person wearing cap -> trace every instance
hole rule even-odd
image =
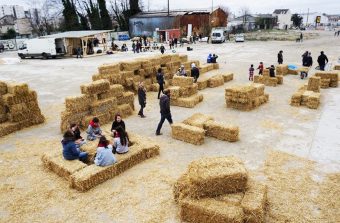
[[[194,79],[194,83],[196,83],[199,77],[200,73],[199,74],[199,69],[197,68],[195,63],[192,63],[191,66],[192,67],[191,70],[191,75]]]
[[[181,76],[185,76],[186,78],[187,75],[184,65],[181,65],[180,70],[179,68],[178,75]]]

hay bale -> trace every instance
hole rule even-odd
[[[99,74],[113,74],[119,72],[120,68],[120,64],[118,63],[113,63],[109,64],[104,64],[98,67],[98,70]]]
[[[167,63],[171,62],[171,56],[169,55],[163,55],[159,57],[160,63],[161,65],[165,65]]]
[[[89,110],[91,102],[94,100],[95,100],[95,98],[88,95],[81,94],[83,95],[75,96],[69,96],[65,98],[65,103],[66,111],[69,112],[75,112],[73,113],[81,112]]]
[[[204,123],[204,128],[206,135],[206,136],[213,137],[220,140],[231,142],[235,142],[239,140],[239,128],[236,126],[228,125],[224,125],[216,122],[212,120],[211,120]]]
[[[7,115],[8,114],[0,114],[0,124],[6,122],[8,120]]]
[[[98,94],[98,100],[108,99],[109,98],[116,97],[120,97],[122,96],[124,91],[124,87],[123,86],[118,84],[113,84],[115,85],[110,85],[110,89],[108,91]]]
[[[266,86],[276,87],[278,83],[278,79],[275,77],[268,77],[270,78],[266,78],[265,83]]]
[[[263,84],[265,81],[264,82],[265,78],[263,76],[259,75],[254,75],[254,83],[259,83]]]
[[[269,77],[270,75],[269,76],[270,73],[268,68],[264,68],[263,70],[263,74],[261,74],[265,77]]]
[[[281,64],[276,66],[276,71],[277,75],[281,75],[284,76],[288,74],[288,65]]]
[[[122,118],[125,118],[132,115],[133,113],[133,108],[130,108],[132,107],[128,104],[122,104],[124,105],[119,105],[117,109],[118,110],[117,112],[121,114]]]
[[[245,191],[247,186],[248,174],[242,161],[236,157],[231,156],[227,157],[204,158],[194,161],[188,166],[187,171],[174,185],[174,198],[179,201],[188,197],[196,199],[208,197],[214,197],[225,194]]]
[[[133,111],[134,109],[134,93],[132,92],[124,92],[122,96],[117,98],[118,102],[117,101],[118,105],[127,104],[131,106],[129,107],[131,107]]]
[[[283,75],[276,75],[277,80],[277,84],[280,85],[284,84],[283,83]]]
[[[204,130],[198,127],[194,126],[187,125],[182,123],[176,123],[171,125],[172,131],[172,138],[179,140],[196,145],[202,145],[204,142],[204,134],[205,136]]]
[[[197,80],[198,90],[202,90],[208,87],[208,79],[202,78],[200,78]]]
[[[331,80],[327,78],[323,78],[321,79],[321,83],[320,87],[324,89],[325,89],[329,88],[330,84],[330,82]]]
[[[290,104],[291,106],[295,106],[297,107],[301,105],[303,91],[299,91],[295,93],[294,93],[291,98],[291,102]]]
[[[31,101],[36,101],[37,99],[37,95],[35,91],[31,91],[31,89],[27,94],[23,95],[16,95],[8,93],[2,96],[2,99],[5,105],[6,104],[8,106],[16,104],[25,103]]]
[[[228,82],[232,80],[233,80],[234,74],[232,73],[226,73],[222,74],[222,75],[224,79],[224,82]]]
[[[141,62],[137,60],[138,61],[130,61],[124,62],[120,62],[120,70],[123,71],[133,71],[141,69]]]
[[[255,94],[257,97],[262,96],[264,95],[265,85],[263,84],[252,83],[251,86],[253,86],[255,89]]]
[[[309,95],[306,105],[308,108],[313,109],[317,109],[320,104],[320,98],[321,94],[319,93],[313,92],[313,93]]]
[[[223,76],[219,74],[220,75],[215,75],[208,79],[208,87],[213,88],[224,85],[224,78]]]
[[[309,78],[308,83],[307,90],[309,91],[320,92],[321,78],[316,76],[313,76]]]
[[[70,180],[72,174],[88,166],[84,163],[78,160],[72,160],[72,161],[63,159],[61,150],[57,152],[51,153],[51,152],[43,154],[41,158],[44,167],[50,170],[55,173],[61,177],[65,178],[66,180]]]
[[[192,108],[194,107],[203,100],[203,95],[201,94],[197,94],[189,97],[180,97],[176,99],[171,99],[170,102],[172,106],[176,106],[188,108]]]
[[[173,86],[188,87],[192,86],[194,81],[193,77],[176,76],[174,76],[172,82],[172,84]]]
[[[245,194],[242,200],[241,205],[242,208],[245,215],[244,221],[246,222],[253,223],[260,223],[264,222],[265,214],[265,210],[267,198],[267,186],[258,182],[254,181],[250,181],[250,183],[248,183],[248,189]]]
[[[189,125],[198,127],[203,129],[204,128],[204,124],[209,121],[214,120],[214,118],[212,116],[200,113],[195,113],[195,114],[188,118],[183,121],[183,123]]]
[[[213,63],[213,69],[219,69],[220,67],[218,63]]]
[[[0,137],[7,135],[22,129],[23,127],[20,122],[14,122],[16,123],[10,122],[5,122],[0,124]]]
[[[182,63],[189,61],[188,60],[188,56],[186,55],[179,55],[179,59],[181,62]]]
[[[109,112],[113,108],[117,106],[117,99],[115,98],[109,98],[107,99],[99,100],[95,102],[90,105],[90,111],[92,115],[100,114]]]
[[[100,80],[90,83],[81,85],[80,88],[81,88],[81,92],[82,94],[91,95],[96,95],[107,91],[110,90],[110,82],[107,80]]]
[[[287,74],[294,75],[299,75],[299,70],[295,70],[289,69],[288,70]]]
[[[196,200],[190,199],[185,199],[180,202],[180,215],[181,221],[189,222],[194,223],[219,223],[223,222],[234,223],[243,223],[244,214],[242,208],[239,206],[233,205],[226,202],[217,201],[213,199],[209,198],[207,199]]]
[[[305,91],[302,93],[301,104],[301,105],[305,106],[305,104],[306,106],[309,98],[313,93],[313,91]]]
[[[29,93],[29,89],[27,84],[25,83],[7,83],[7,87],[8,93],[16,95],[25,95]]]
[[[171,86],[173,87],[169,87],[168,90],[170,91],[170,95],[171,101],[174,100],[175,100],[180,97],[180,87],[178,86]]]
[[[334,65],[334,68],[332,69],[337,70],[339,71],[340,69],[340,64],[338,64]]]
[[[7,84],[6,82],[0,81],[0,96],[4,95],[8,93]]]
[[[148,142],[141,142],[136,143],[129,148],[129,152],[125,154],[119,155],[117,158],[117,163],[113,165],[105,167],[101,167],[94,165],[94,164],[80,170],[71,175],[70,186],[80,191],[86,191],[116,176],[138,164],[146,160],[159,155],[159,146],[153,143],[146,141]]]
[[[195,83],[188,87],[180,87],[180,97],[189,97],[195,94],[197,94],[198,90],[198,85]]]

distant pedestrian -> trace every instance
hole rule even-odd
[[[217,58],[219,57],[215,54],[213,54],[211,58],[211,63],[217,63]]]
[[[260,63],[257,69],[259,70],[259,75],[262,75],[263,73],[264,66],[262,61],[261,63],[260,61]]]
[[[254,70],[254,66],[252,63],[251,66],[249,69],[249,81],[253,81],[254,72],[255,68]]]
[[[136,53],[136,45],[135,41],[133,41],[132,46],[133,52]]]
[[[82,58],[82,50],[80,46],[77,48],[77,59],[80,58]]]
[[[162,44],[160,48],[160,51],[163,55],[165,51],[165,48],[163,44]]]
[[[275,69],[274,65],[272,65],[268,68],[266,69],[269,69],[269,73],[270,77],[275,77]]]
[[[171,126],[172,122],[173,124],[170,108],[170,92],[168,89],[164,91],[164,95],[160,98],[160,107],[161,119],[159,123],[156,131],[156,135],[162,135],[161,131],[160,133],[163,124],[166,118]]]
[[[281,51],[283,50],[279,51],[278,56],[278,64],[283,64],[283,51]]]
[[[320,56],[318,58],[318,60],[317,60],[321,71],[324,71],[325,70],[325,66],[328,62],[328,58],[327,57],[324,53],[324,51],[321,51]]]
[[[300,36],[300,42],[303,42],[303,33],[301,31]]]
[[[305,64],[306,62],[306,58],[307,60],[308,54],[310,52],[306,51],[302,56],[302,66],[306,66]]]
[[[191,71],[191,75],[194,79],[194,83],[196,83],[199,77],[200,73],[199,69],[197,68],[195,63],[192,63],[191,68],[192,66]]]
[[[142,80],[139,84],[138,89],[138,100],[141,107],[138,114],[141,118],[145,118],[146,117],[143,112],[144,107],[145,109],[146,103],[146,90],[144,86],[143,82]]]
[[[156,75],[157,82],[159,86],[158,97],[159,100],[160,98],[160,93],[162,92],[164,95],[164,82],[165,84],[164,78],[164,74],[162,72],[162,68],[159,68]]]

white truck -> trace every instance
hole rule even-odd
[[[57,41],[57,40],[53,38],[40,39],[36,38],[38,39],[33,39],[27,40],[23,46],[18,50],[18,56],[22,59],[24,59],[28,57],[31,58],[44,58],[42,59],[54,58],[62,56],[65,54],[65,48],[62,42],[63,41]]]
[[[227,32],[226,28],[216,28],[212,30],[211,35],[211,43],[221,43],[225,42],[226,38]]]

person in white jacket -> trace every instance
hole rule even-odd
[[[115,149],[116,153],[121,154],[127,153],[129,151],[128,147],[129,141],[128,136],[124,129],[120,127],[118,127],[115,134],[114,139],[114,141],[113,145]]]
[[[97,166],[107,166],[112,165],[117,162],[117,161],[113,153],[113,148],[112,146],[106,138],[105,136],[101,136],[99,142],[96,155],[94,162]]]

